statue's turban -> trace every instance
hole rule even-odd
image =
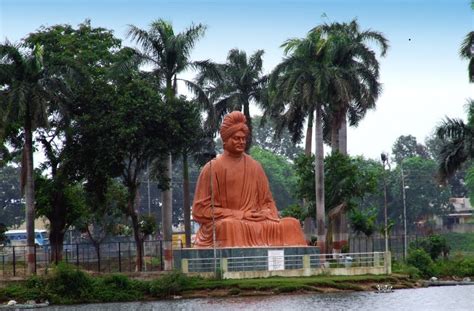
[[[223,143],[234,134],[239,131],[243,131],[248,136],[249,130],[246,124],[246,118],[244,114],[239,111],[233,111],[225,116],[220,129],[220,133]]]

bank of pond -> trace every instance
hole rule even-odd
[[[109,302],[143,301],[166,299],[265,295],[270,295],[286,293],[359,291],[376,291],[382,285],[387,285],[394,290],[405,288],[414,288],[424,286],[418,269],[412,266],[394,263],[392,275],[332,276],[326,275],[292,278],[275,277],[258,279],[242,279],[238,280],[220,279],[218,273],[214,279],[206,279],[198,277],[191,277],[177,271],[162,274],[151,277],[145,272],[132,276],[128,276],[121,274],[97,275],[91,275],[70,265],[61,263],[44,276],[34,276],[22,281],[7,281],[0,288],[0,304],[5,305],[12,300],[18,303],[24,303],[28,302],[58,304],[71,304]],[[446,275],[438,274],[439,278],[443,277],[453,280],[474,276],[474,258],[461,258],[456,261],[445,261],[443,269],[441,264],[430,268],[450,274]]]

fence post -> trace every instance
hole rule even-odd
[[[189,271],[189,266],[188,259],[184,258],[185,259],[181,259],[181,269],[183,273],[188,273]]]
[[[37,246],[35,243],[34,248],[34,273],[37,274]]]
[[[164,266],[163,259],[163,249],[162,240],[160,240],[160,269],[162,272],[164,267],[163,264]]]
[[[122,272],[121,261],[121,242],[118,242],[118,252],[119,268],[119,272]]]
[[[305,276],[310,276],[311,274],[310,256],[311,255],[303,255],[302,257],[304,273]]]
[[[98,264],[98,271],[100,274],[101,268],[101,263],[100,248],[100,244],[98,244],[97,248]]]
[[[16,259],[15,246],[13,246],[13,254],[12,252],[13,258],[13,276],[16,276]]]
[[[76,266],[79,267],[79,245],[80,244],[76,243]]]
[[[387,275],[391,274],[391,255],[390,251],[386,251],[388,252],[384,252],[384,266],[385,272]]]

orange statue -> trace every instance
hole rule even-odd
[[[306,245],[299,221],[294,218],[279,218],[275,204],[270,191],[267,178],[260,164],[244,152],[248,133],[245,116],[241,112],[235,111],[225,116],[221,126],[220,133],[224,146],[224,153],[206,164],[200,174],[196,188],[193,205],[193,217],[200,225],[195,240],[195,247],[213,247],[213,217],[215,226],[216,247],[285,246]]]

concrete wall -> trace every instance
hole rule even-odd
[[[270,271],[227,271],[227,259],[225,258],[221,259],[220,265],[222,268],[223,278],[227,279],[265,278],[274,276],[289,277],[300,277],[320,275],[350,276],[371,274],[376,275],[391,274],[391,254],[389,252],[384,254],[383,262],[381,259],[374,261],[373,266],[367,267],[349,267],[351,266],[332,268],[324,264],[319,268],[310,268],[310,256],[306,254],[303,258],[303,269],[294,269]],[[191,276],[214,277],[214,272],[188,272],[188,259],[182,259],[181,267],[183,272]]]

